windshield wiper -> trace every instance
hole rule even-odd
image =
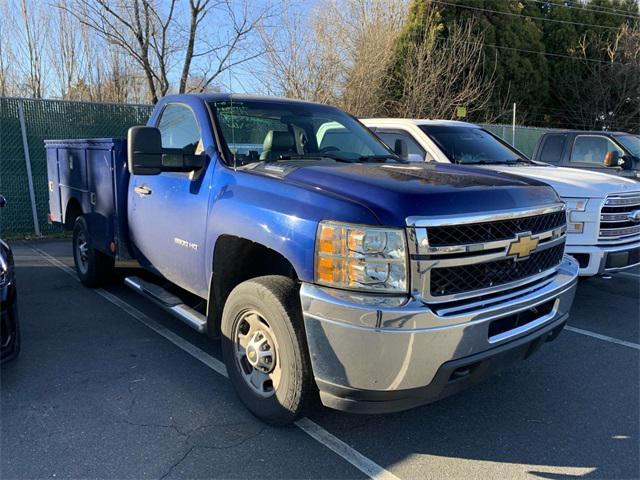
[[[522,159],[518,159],[510,161],[504,162],[509,165],[523,164],[530,165],[534,163],[530,161]]]
[[[489,161],[483,160],[482,160],[471,162],[463,162],[459,160],[454,161],[456,164],[465,165],[484,165],[499,164],[504,162]]]
[[[397,156],[391,155],[364,155],[366,156],[361,156],[355,161],[362,162],[383,162],[387,160],[393,160],[399,163],[407,163],[407,161]]]
[[[285,155],[281,155],[275,159],[267,160],[267,161],[290,160],[317,160],[330,159],[341,162],[351,163],[351,160],[349,160],[328,154],[287,154]]]
[[[456,160],[455,163],[463,165],[507,165],[526,164],[530,164],[531,162],[521,159],[516,159],[514,160],[503,161],[495,160],[481,160],[470,162],[461,162],[460,160]]]

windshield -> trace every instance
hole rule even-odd
[[[420,125],[421,129],[431,138],[452,162],[463,164],[507,164],[523,162],[528,163],[530,162],[516,151],[501,142],[486,131],[476,127],[466,126]]]
[[[621,135],[614,137],[635,157],[640,159],[640,136],[634,135]]]
[[[292,159],[314,159],[329,158],[345,162],[400,160],[397,156],[391,151],[367,129],[347,114],[333,107],[306,103],[251,100],[252,101],[227,101],[210,103],[223,137],[224,147],[231,158],[235,158],[236,164],[241,165],[263,161],[272,161]]]

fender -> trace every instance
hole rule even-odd
[[[210,259],[206,279],[211,278],[215,246],[220,235],[228,234],[251,240],[279,253],[292,264],[297,276],[301,281],[312,282],[314,275],[314,256],[315,240],[318,223],[323,220],[332,220],[371,225],[378,225],[380,220],[366,207],[325,191],[289,182],[285,179],[239,170],[234,171],[218,161],[212,187],[215,194],[211,195],[207,229],[206,258]]]

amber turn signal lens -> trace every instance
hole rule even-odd
[[[343,259],[326,257],[319,257],[317,264],[317,276],[318,280],[328,283],[336,283],[343,282],[344,280],[345,267]]]
[[[323,227],[320,232],[319,245],[319,252],[329,254],[335,253],[334,250],[334,227]]]

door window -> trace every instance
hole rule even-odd
[[[539,160],[545,162],[555,164],[559,163],[562,155],[566,136],[558,134],[552,134],[545,137]]]
[[[195,154],[202,150],[201,132],[193,112],[190,108],[185,105],[177,104],[168,104],[163,111],[158,125],[161,135],[163,148],[169,148],[182,149],[184,153],[191,154]]]
[[[410,155],[408,160],[419,161],[424,161],[425,157],[425,152],[409,133],[398,131],[388,131],[376,130],[376,134],[380,137],[387,146],[393,150],[395,145],[396,140],[404,140],[407,145],[407,153]]]
[[[618,147],[607,137],[599,135],[580,135],[576,137],[571,155],[570,162],[575,163],[590,163],[602,165],[606,154],[611,151],[616,151],[623,156],[622,150]]]
[[[340,121],[331,119],[327,121],[320,121],[317,129],[316,140],[320,152],[329,152],[333,151],[350,152],[356,155],[361,156],[375,155],[369,143],[372,137],[366,136],[354,138],[352,131],[344,124]]]

